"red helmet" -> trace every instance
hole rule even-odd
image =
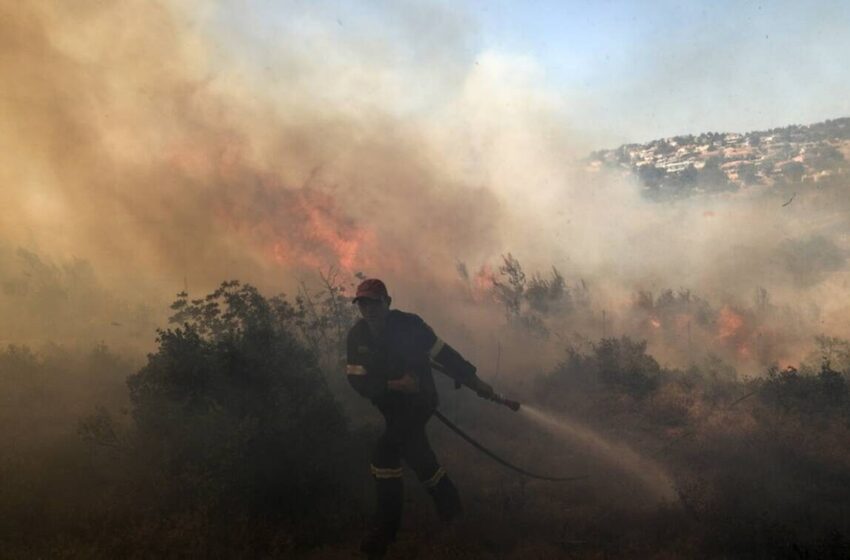
[[[357,288],[356,295],[352,302],[356,303],[360,298],[379,300],[383,298],[389,299],[388,291],[384,283],[379,279],[370,278],[363,281]]]

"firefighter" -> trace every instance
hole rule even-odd
[[[371,473],[374,479],[377,503],[374,527],[362,543],[361,551],[374,558],[382,557],[390,543],[394,541],[400,523],[403,502],[402,459],[411,468],[433,499],[440,519],[447,524],[463,512],[458,491],[438,461],[428,441],[425,426],[439,403],[430,362],[435,361],[459,385],[467,386],[483,397],[492,396],[493,388],[476,376],[476,368],[462,357],[457,351],[437,337],[432,329],[417,315],[390,309],[391,299],[383,282],[377,279],[367,279],[358,286],[355,299],[362,317],[348,332],[346,378],[359,394],[371,400],[385,418],[385,430],[376,443],[371,462]]]

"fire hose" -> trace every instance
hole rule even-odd
[[[580,480],[588,477],[585,475],[580,476],[558,477],[554,477],[536,474],[515,465],[500,457],[482,445],[470,436],[464,432],[441,413],[437,409],[434,413],[437,418],[458,435],[474,447],[486,455],[500,464],[514,471],[534,479],[559,482]]]
[[[478,450],[498,463],[516,472],[531,478],[548,481],[559,482],[574,481],[587,478],[586,475],[559,477],[555,477],[537,474],[529,471],[511,463],[492,452],[462,430],[439,411],[435,409],[434,414],[440,421],[459,436]],[[507,398],[497,393],[494,393],[484,398],[505,406],[516,412],[522,407],[519,402]]]

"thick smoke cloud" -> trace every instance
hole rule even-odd
[[[764,287],[791,314],[809,313],[794,342],[828,328],[843,336],[845,307],[848,205],[830,193],[802,195],[788,208],[770,194],[756,191],[660,204],[646,201],[632,180],[584,171],[585,134],[565,121],[570,94],[547,89],[542,71],[532,59],[494,52],[473,53],[468,17],[446,9],[393,8],[387,16],[398,31],[369,36],[348,30],[340,19],[293,12],[293,26],[259,33],[241,52],[232,46],[242,38],[213,24],[227,9],[213,4],[130,2],[5,2],[0,9],[0,97],[2,161],[0,165],[0,227],[5,243],[4,281],[11,287],[22,273],[19,247],[58,267],[84,259],[102,292],[129,308],[143,302],[158,310],[185,285],[198,294],[231,277],[253,283],[267,291],[293,290],[298,280],[327,265],[386,278],[399,306],[421,312],[473,354],[486,355],[502,310],[480,308],[481,296],[455,272],[458,261],[474,272],[497,267],[501,253],[513,252],[529,270],[547,270],[553,263],[572,281],[584,280],[592,288],[594,311],[587,317],[569,317],[567,329],[598,334],[597,311],[607,310],[613,334],[636,330],[628,313],[638,292],[685,287],[732,310],[751,303],[754,291]],[[777,353],[788,353],[787,335],[777,336]],[[78,315],[95,306],[81,301]],[[2,297],[17,297],[10,287]]]
[[[432,275],[445,263],[492,243],[498,229],[498,202],[486,189],[455,184],[440,174],[438,165],[425,157],[420,133],[385,114],[356,114],[314,98],[311,88],[290,92],[289,98],[276,103],[239,88],[236,68],[215,68],[213,41],[191,30],[190,22],[174,7],[142,2],[65,6],[48,3],[10,4],[4,8],[2,73],[6,77],[2,102],[6,125],[3,130],[4,236],[12,245],[25,246],[52,259],[86,258],[113,285],[176,291],[187,279],[195,288],[206,289],[224,278],[237,277],[271,289],[293,286],[293,274],[329,265],[412,277]],[[292,53],[279,61],[280,80],[297,84],[304,73],[287,65]]]

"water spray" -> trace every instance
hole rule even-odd
[[[609,439],[590,427],[562,416],[556,416],[533,407],[523,406],[524,415],[546,430],[555,435],[575,442],[600,459],[619,468],[632,476],[661,501],[666,502],[675,502],[678,497],[675,483],[658,463],[642,455],[623,442]]]
[[[492,452],[462,430],[452,422],[438,410],[435,410],[434,414],[443,424],[477,449],[500,464],[514,471],[534,479],[558,482],[573,481],[587,478],[587,475],[579,475],[556,477],[534,473],[513,464]],[[505,406],[515,412],[520,411],[521,405],[518,401],[510,399],[501,394],[493,392],[487,395],[480,394],[481,397],[501,405]],[[448,372],[438,363],[432,361],[432,367],[444,373]]]
[[[555,435],[569,439],[581,445],[600,458],[630,473],[661,500],[671,502],[675,500],[677,496],[674,482],[659,464],[641,455],[624,443],[610,440],[591,428],[574,421],[547,413],[534,407],[522,406],[520,402],[509,398],[499,393],[493,392],[489,394],[478,394],[483,398],[504,406],[515,412],[524,411],[524,416]],[[435,415],[442,423],[480,451],[504,466],[532,478],[551,481],[569,481],[585,479],[586,475],[578,476],[554,477],[536,474],[512,464],[493,453],[460,429],[439,411],[435,411]],[[445,369],[440,364],[432,362],[432,367],[445,373]]]

